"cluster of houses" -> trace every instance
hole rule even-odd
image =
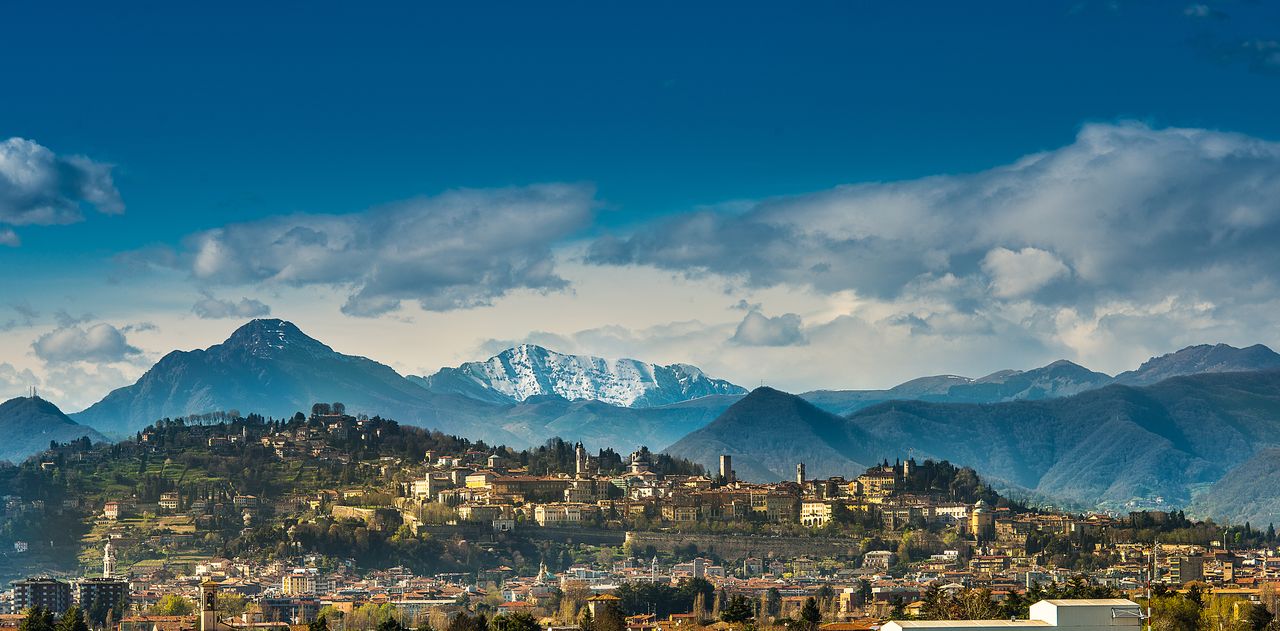
[[[565,614],[565,599],[578,598],[586,609],[619,605],[615,593],[625,584],[650,583],[677,585],[694,578],[707,580],[724,598],[745,595],[776,619],[797,618],[807,598],[826,594],[822,616],[833,625],[827,631],[879,628],[892,613],[919,614],[931,586],[953,594],[969,588],[986,588],[997,602],[1034,586],[1072,580],[1076,573],[993,555],[964,556],[953,550],[914,563],[905,575],[893,576],[884,569],[893,562],[892,553],[872,550],[855,559],[749,558],[733,563],[702,557],[670,563],[631,557],[608,563],[579,563],[553,573],[543,564],[535,574],[522,576],[504,565],[472,574],[417,575],[404,568],[360,572],[349,562],[321,569],[314,557],[262,564],[215,558],[195,565],[191,573],[178,575],[163,571],[129,576],[116,573],[114,552],[108,542],[103,554],[103,575],[70,580],[38,576],[14,582],[0,601],[8,614],[0,614],[0,628],[17,625],[25,608],[39,606],[59,611],[75,603],[86,609],[98,602],[113,603],[113,624],[125,631],[147,631],[247,627],[262,629],[306,624],[322,614],[353,616],[365,607],[389,605],[405,626],[445,627],[450,619],[462,612],[530,613],[549,627],[570,627],[574,613]],[[1280,584],[1280,550],[1215,550],[1183,545],[1121,545],[1110,551],[1121,559],[1114,565],[1088,574],[1089,581],[1135,595],[1142,593],[1148,578],[1175,587],[1194,581],[1204,583],[1206,591],[1257,603],[1274,596]],[[714,614],[709,610],[682,612],[663,618],[638,612],[627,621],[638,630],[667,631]],[[150,610],[168,594],[179,594],[194,604],[192,613],[157,617]],[[242,596],[246,605],[235,611],[205,611],[205,594],[210,591]],[[903,622],[897,629],[919,626]]]
[[[460,612],[529,612],[549,626],[573,627],[574,612],[565,612],[566,600],[589,610],[616,605],[622,585],[641,583],[679,584],[693,578],[709,581],[721,597],[746,596],[775,619],[798,617],[806,599],[824,594],[822,615],[834,631],[878,628],[892,612],[918,613],[930,587],[952,593],[983,587],[996,601],[1039,585],[1075,579],[1080,571],[1056,567],[1046,555],[1031,551],[1030,540],[1052,536],[1090,543],[1082,552],[1099,559],[1087,580],[1134,594],[1151,582],[1178,586],[1200,580],[1219,592],[1258,602],[1280,586],[1280,550],[1226,550],[1184,545],[1107,543],[1107,530],[1124,525],[1113,516],[1017,511],[980,501],[960,501],[946,493],[913,491],[914,461],[878,464],[854,478],[809,478],[799,463],[794,479],[761,485],[738,479],[727,454],[713,475],[665,475],[643,450],[630,455],[623,470],[603,471],[598,459],[576,444],[572,472],[540,476],[492,452],[428,453],[410,463],[393,457],[353,463],[349,454],[333,448],[333,436],[370,441],[386,429],[378,422],[337,415],[251,435],[247,428],[230,433],[207,427],[190,427],[214,452],[254,441],[282,458],[335,459],[375,474],[384,485],[289,492],[288,496],[263,498],[226,489],[213,493],[162,492],[154,502],[122,497],[103,503],[98,524],[109,534],[101,575],[77,578],[37,576],[15,582],[0,598],[0,627],[15,626],[25,608],[113,603],[113,622],[124,631],[224,631],[238,627],[261,629],[307,624],[323,613],[353,616],[370,607],[389,606],[406,626],[442,628]],[[694,533],[721,533],[719,541],[738,545],[687,553],[668,548],[659,554],[630,545],[627,557],[521,574],[504,565],[475,572],[420,576],[402,567],[361,572],[351,560],[299,556],[269,563],[206,557],[201,562],[117,568],[118,547],[137,544],[124,522],[143,512],[189,520],[189,531],[149,534],[149,544],[199,551],[200,530],[253,524],[285,513],[301,519],[358,519],[367,523],[483,530],[499,541],[513,531],[572,538],[585,531],[643,533],[691,542]],[[629,631],[665,631],[712,616],[712,611],[690,611],[662,617],[640,613],[626,620]],[[190,614],[156,616],[153,607],[174,593],[196,605]],[[237,594],[244,606],[228,612],[209,605],[209,594]],[[929,554],[905,556],[906,535],[932,538]],[[1116,620],[1127,621],[1128,604],[1100,603],[1085,618],[1109,608]],[[873,546],[850,537],[841,524],[862,523],[862,534],[877,534]],[[160,437],[152,431],[142,433],[137,448],[159,450]],[[9,498],[2,509],[15,515],[32,507]],[[1061,615],[1043,607],[1040,616]]]
[[[404,486],[403,494],[419,502],[439,503],[453,508],[459,520],[491,523],[500,530],[524,524],[542,527],[623,526],[642,518],[650,523],[683,524],[747,522],[800,525],[819,530],[851,514],[869,518],[876,528],[890,530],[937,525],[953,528],[959,534],[994,543],[999,550],[1025,547],[1027,535],[1034,531],[1068,535],[1100,532],[1113,523],[1108,515],[1098,514],[1081,517],[1052,513],[1018,513],[979,502],[960,502],[941,494],[906,493],[903,482],[912,475],[912,461],[875,466],[855,478],[806,479],[804,464],[797,464],[795,479],[773,483],[747,483],[734,476],[730,456],[722,456],[720,471],[716,476],[658,474],[642,452],[632,454],[625,472],[601,475],[593,458],[578,444],[574,474],[534,476],[522,469],[505,466],[501,457],[481,453],[461,456],[427,453],[417,478]]]

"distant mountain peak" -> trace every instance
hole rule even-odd
[[[329,353],[333,351],[330,347],[307,335],[291,322],[281,319],[269,318],[251,320],[234,331],[220,346],[229,349],[243,349],[260,356],[270,356],[287,350],[298,350],[313,353],[320,352]]]
[[[459,394],[485,401],[515,403],[537,396],[554,395],[570,400],[594,400],[622,407],[649,407],[681,402],[705,396],[724,394],[744,394],[746,390],[729,382],[708,377],[700,368],[687,364],[658,365],[631,359],[611,360],[596,356],[563,354],[535,344],[524,343],[511,347],[481,362],[467,362],[455,368],[445,368],[431,376],[419,379],[418,383],[432,391]]]
[[[1088,369],[1075,362],[1065,359],[1058,359],[1044,366],[1044,368],[1066,368],[1084,370],[1088,370]]]
[[[511,437],[500,429],[479,425],[475,418],[490,408],[473,401],[445,401],[407,380],[392,368],[365,357],[340,353],[306,334],[291,322],[275,318],[252,320],[237,328],[226,340],[202,350],[169,352],[131,385],[114,390],[97,403],[76,414],[74,419],[119,436],[127,435],[159,419],[233,409],[280,417],[304,410],[319,401],[343,401],[349,411],[389,417],[405,423],[431,424],[440,429],[488,439],[507,440]]]
[[[795,395],[787,393],[769,386],[762,385],[751,390],[739,403],[743,401],[749,402],[758,400],[781,399],[791,400],[799,398]]]

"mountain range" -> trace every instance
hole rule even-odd
[[[917,378],[886,390],[822,390],[803,393],[799,395],[827,412],[843,415],[883,402],[895,400],[914,400],[957,403],[992,403],[1025,400],[1038,400],[1072,395],[1114,384],[1137,386],[1153,384],[1168,378],[1193,374],[1254,371],[1280,368],[1280,355],[1263,345],[1238,348],[1225,344],[1189,346],[1176,352],[1149,359],[1138,368],[1112,377],[1065,360],[1059,360],[1042,367],[1023,371],[1005,369],[980,378],[945,375]]]
[[[1250,473],[1232,474],[1233,467],[1244,461],[1255,471],[1278,461],[1273,454],[1260,463],[1248,461],[1280,438],[1280,370],[1210,373],[1171,378],[1149,386],[1113,385],[1062,398],[982,404],[897,401],[881,403],[841,417],[816,409],[799,397],[766,388],[755,390],[706,427],[695,431],[667,449],[670,454],[711,465],[718,454],[729,454],[743,479],[774,480],[789,478],[797,462],[805,462],[812,475],[825,477],[859,470],[864,464],[902,457],[945,459],[970,466],[1007,488],[1075,505],[1120,510],[1137,507],[1189,505],[1194,491],[1216,484],[1248,488]],[[1211,515],[1237,509],[1235,501],[1223,495]],[[1273,490],[1259,495],[1275,498]]]
[[[239,327],[226,341],[202,350],[174,351],[164,356],[133,385],[112,391],[105,398],[72,417],[113,436],[129,435],[161,418],[235,409],[283,418],[299,411],[308,411],[314,402],[342,401],[350,411],[381,415],[414,424],[433,426],[490,440],[511,439],[482,422],[494,406],[461,395],[433,393],[411,382],[388,366],[363,357],[342,354],[306,335],[291,323],[276,319],[258,319]]]
[[[517,347],[485,362],[445,369],[429,377],[404,377],[388,366],[363,357],[343,354],[308,336],[286,320],[259,319],[241,326],[225,341],[205,349],[169,352],[134,384],[116,390],[73,417],[116,438],[129,435],[159,419],[234,409],[281,417],[308,410],[314,402],[342,401],[350,412],[377,415],[491,442],[524,446],[541,443],[555,436],[569,436],[591,447],[648,445],[660,450],[695,428],[706,425],[733,402],[723,397],[744,394],[746,389],[708,377],[695,367],[683,365],[661,366],[630,360],[610,362],[598,358],[564,355],[531,345]],[[599,401],[600,396],[628,406]]]
[[[686,364],[661,365],[630,359],[615,360],[563,354],[531,344],[518,345],[484,361],[466,363],[425,376],[403,376],[390,367],[361,356],[341,354],[282,319],[258,319],[241,326],[223,342],[208,348],[167,353],[134,384],[116,390],[72,418],[112,436],[127,436],[161,418],[237,409],[280,417],[307,410],[316,401],[343,401],[348,409],[490,441],[521,446],[540,443],[554,436],[569,437],[593,446],[664,448],[710,422],[746,393],[745,389]],[[1243,349],[1222,345],[1194,347],[1153,359],[1115,379],[1064,360],[1027,371],[1006,370],[975,379],[951,375],[918,378],[886,390],[821,390],[799,395],[825,411],[843,415],[890,400],[979,403],[1054,398],[1099,388],[1123,378],[1126,383],[1148,383],[1159,377],[1192,372],[1251,370],[1280,366],[1280,356],[1261,345]]]
[[[134,384],[116,390],[70,419],[54,408],[19,422],[28,435],[68,437],[126,437],[158,419],[234,409],[281,417],[308,410],[314,401],[342,401],[350,412],[380,416],[513,447],[539,444],[555,436],[582,442],[590,449],[650,446],[712,465],[721,453],[734,455],[741,478],[758,480],[790,478],[797,462],[806,462],[812,475],[846,475],[880,459],[907,456],[945,458],[974,468],[1009,488],[1080,505],[1116,507],[1150,502],[1186,505],[1194,490],[1216,484],[1232,490],[1232,464],[1254,458],[1260,445],[1270,444],[1270,370],[1280,369],[1280,356],[1265,346],[1196,345],[1153,359],[1114,377],[1063,360],[1025,371],[1007,370],[977,378],[949,375],[922,377],[885,390],[820,390],[793,395],[766,388],[751,392],[687,364],[667,365],[562,354],[536,345],[518,345],[484,361],[470,362],[422,377],[407,376],[366,357],[342,354],[281,319],[252,320],[212,347],[166,354]],[[45,446],[49,437],[15,445],[0,457],[20,458]]]

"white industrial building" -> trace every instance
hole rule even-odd
[[[1142,608],[1135,602],[1125,599],[1081,599],[1077,600],[1044,600],[1031,605],[1029,618],[1025,620],[943,620],[897,621],[887,622],[881,627],[882,631],[910,631],[914,630],[943,631],[954,629],[958,631],[1015,631],[1019,629],[1060,629],[1074,631],[1138,631],[1143,624],[1144,616]]]

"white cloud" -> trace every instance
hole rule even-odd
[[[87,204],[106,214],[118,214],[124,212],[124,204],[113,182],[110,166],[82,156],[60,156],[38,143],[17,137],[0,142],[0,223],[12,226],[31,225],[58,225],[78,222],[83,219],[82,206]],[[12,229],[0,226],[0,245],[17,246],[20,241]]]
[[[139,349],[129,344],[121,330],[104,322],[85,328],[75,325],[64,326],[42,335],[31,344],[36,356],[52,364],[82,361],[94,363],[106,363],[123,361],[142,352]]]
[[[243,297],[238,302],[231,300],[217,298],[206,292],[193,306],[192,310],[198,318],[207,319],[234,318],[252,318],[270,315],[270,307],[259,300]]]
[[[545,292],[565,289],[568,285],[556,272],[551,246],[589,226],[593,212],[593,189],[583,186],[552,184],[519,188],[451,191],[436,197],[412,200],[364,212],[342,215],[287,215],[227,226],[191,235],[178,253],[149,253],[144,256],[154,265],[179,267],[203,283],[239,286],[260,283],[297,287],[318,285],[345,288],[349,293],[342,312],[356,316],[377,316],[399,308],[402,301],[409,300],[432,312],[483,306],[515,290]]]
[[[589,260],[598,264],[645,264],[686,274],[716,274],[757,288],[783,284],[808,286],[824,293],[851,289],[863,295],[894,297],[917,280],[948,273],[963,277],[979,273],[982,260],[996,247],[1019,253],[1030,247],[1052,256],[1075,272],[1055,286],[1055,298],[1092,303],[1112,294],[1146,293],[1162,297],[1170,289],[1169,274],[1227,264],[1247,275],[1268,275],[1280,266],[1280,204],[1280,145],[1237,134],[1191,129],[1154,129],[1138,124],[1085,126],[1073,144],[1053,151],[1026,156],[1012,164],[969,175],[932,177],[900,182],[851,185],[809,195],[765,200],[745,212],[695,212],[657,222],[627,237],[603,237],[593,245]],[[1202,287],[1209,292],[1228,288]]]
[[[801,329],[803,319],[797,314],[789,313],[774,317],[766,317],[757,310],[751,310],[744,318],[737,327],[730,341],[735,344],[747,346],[789,346],[802,345],[808,343]]]
[[[982,262],[982,268],[992,279],[992,291],[995,296],[1002,298],[1018,297],[1035,292],[1057,279],[1069,275],[1070,271],[1066,265],[1050,252],[1027,246],[1016,252],[1003,247],[997,247],[988,252]]]
[[[1172,299],[1185,304],[1215,304],[1211,321],[1233,320],[1280,295],[1274,275],[1280,264],[1280,166],[1280,144],[1231,133],[1197,129],[1153,129],[1142,124],[1086,125],[1072,144],[978,173],[894,182],[850,185],[812,194],[764,200],[746,209],[700,210],[654,222],[628,235],[604,236],[593,243],[586,260],[597,265],[648,266],[691,277],[717,277],[731,290],[805,286],[819,295],[849,294],[886,312],[869,321],[926,336],[985,336],[1013,325],[1036,335],[1041,352],[1077,353],[1085,348],[1063,346],[1069,335],[1056,327],[1054,314],[1069,306],[1088,320],[1104,317],[1114,304],[1133,304],[1143,318],[1183,322],[1206,335],[1222,329],[1148,308]],[[1275,340],[1275,326],[1253,327],[1255,341]],[[1102,357],[1114,366],[1118,358]]]

